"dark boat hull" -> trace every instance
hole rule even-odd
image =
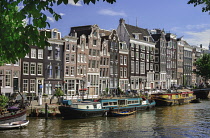
[[[108,116],[108,112],[109,114],[110,110],[115,111],[137,111],[149,109],[155,107],[155,101],[154,101],[149,104],[141,105],[130,106],[120,107],[109,108],[101,109],[81,109],[73,108],[70,106],[59,106],[59,110],[61,114],[61,116],[65,119],[77,119],[93,117]]]
[[[97,117],[102,116],[104,115],[106,111],[105,109],[101,109],[91,110],[73,108],[69,106],[59,106],[59,110],[61,114],[61,116],[65,119],[79,119],[93,117]]]
[[[157,98],[155,99],[156,105],[157,106],[166,106],[179,105],[186,104],[190,103],[190,101],[194,99],[190,98],[182,99],[169,99]]]
[[[3,124],[13,122],[22,120],[26,120],[26,109],[21,109],[23,110],[19,110],[15,112],[8,113],[1,115],[0,116],[0,124]]]

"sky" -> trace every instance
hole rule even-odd
[[[191,4],[187,4],[188,0],[116,0],[116,3],[110,4],[101,0],[95,4],[84,5],[82,1],[80,1],[76,4],[73,3],[72,0],[69,0],[69,4],[56,6],[54,8],[55,11],[62,16],[62,19],[58,21],[55,21],[50,14],[47,14],[48,20],[51,24],[50,29],[56,28],[62,33],[62,37],[68,35],[71,27],[80,26],[91,25],[98,24],[99,28],[108,30],[117,29],[119,23],[119,19],[123,18],[127,24],[137,26],[141,28],[152,29],[163,29],[167,32],[169,32],[177,35],[177,37],[183,37],[190,45],[194,45],[198,46],[201,44],[207,48],[210,42],[210,16],[207,12],[202,12],[202,7],[200,6],[195,7]]]

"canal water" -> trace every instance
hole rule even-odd
[[[51,118],[47,120],[38,118],[27,118],[31,121],[27,128],[23,129],[9,130],[0,131],[0,138],[65,138],[148,138],[190,138],[194,137],[201,138],[210,138],[210,100],[206,100],[201,103],[193,103],[185,105],[165,107],[157,107],[154,109],[146,111],[141,111],[133,115],[125,117],[101,117],[85,119],[67,120],[63,120],[60,118]]]

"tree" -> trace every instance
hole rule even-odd
[[[47,41],[48,37],[43,32],[39,32],[39,30],[50,26],[49,22],[47,22],[47,17],[45,13],[49,12],[57,22],[62,17],[53,10],[53,6],[63,4],[67,5],[69,0],[1,0],[0,3],[0,41],[0,65],[3,65],[5,63],[12,63],[23,57],[30,52],[29,46],[34,45],[43,48],[50,45]],[[84,4],[88,4],[91,2],[95,4],[97,0],[82,0]],[[102,0],[106,2],[113,4],[117,0]],[[75,4],[80,0],[74,0]]]
[[[55,91],[55,96],[58,97],[65,95],[64,94],[64,92],[59,88],[58,87]]]
[[[0,109],[2,109],[7,105],[9,100],[7,96],[1,95],[0,96]]]
[[[189,4],[194,4],[194,8],[195,7],[199,5],[202,5],[202,12],[206,12],[210,11],[210,0],[189,0],[188,3]]]
[[[193,72],[198,75],[199,75],[204,78],[205,82],[209,79],[210,79],[210,54],[205,54],[201,57],[195,62],[196,66],[196,70],[194,71]]]

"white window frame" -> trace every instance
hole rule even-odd
[[[31,62],[30,65],[30,75],[36,75],[36,63],[35,62]],[[32,66],[33,65],[35,66]]]
[[[36,59],[36,49],[32,48],[31,51],[31,58]]]

